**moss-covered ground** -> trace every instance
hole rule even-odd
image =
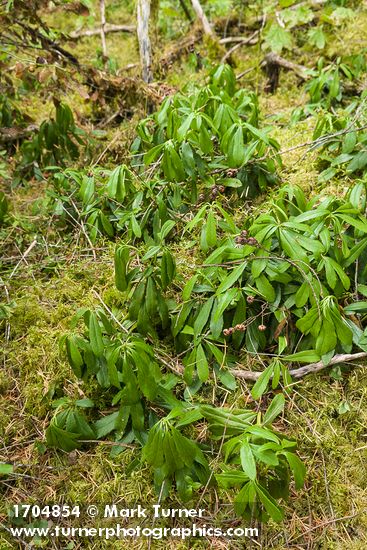
[[[61,229],[49,214],[44,184],[31,182],[26,186],[11,190],[12,225],[3,230],[2,291],[13,307],[9,322],[1,321],[1,350],[4,355],[0,369],[0,461],[15,464],[14,474],[0,481],[0,550],[28,547],[23,540],[15,541],[6,530],[10,507],[16,503],[108,503],[121,501],[150,504],[156,502],[150,472],[142,465],[129,474],[125,471],[138,452],[132,447],[119,453],[106,440],[69,453],[47,449],[44,443],[44,432],[52,415],[51,400],[62,394],[77,397],[93,395],[93,387],[86,388],[73,376],[59,340],[70,331],[71,322],[78,308],[100,306],[98,294],[111,309],[118,304],[119,296],[114,289],[113,266],[113,242],[99,241],[93,253],[81,232],[70,233]],[[291,492],[291,498],[285,506],[286,520],[280,525],[270,523],[264,527],[258,543],[252,542],[252,548],[336,550],[364,550],[367,546],[367,372],[364,364],[350,364],[333,377],[327,371],[307,377],[295,386],[284,415],[275,427],[298,440],[300,456],[308,468],[305,489]],[[265,115],[276,128],[273,134],[284,150],[308,141],[312,137],[313,117],[289,125],[292,110],[306,101],[306,94],[293,75],[282,72],[280,87],[273,96],[261,94],[261,106]],[[283,154],[282,182],[300,185],[310,194],[321,191],[317,179],[316,153],[300,148]],[[328,46],[327,55],[341,55],[347,46],[351,53],[359,52],[361,36],[366,30],[367,12],[360,9],[358,17],[338,28]],[[107,39],[108,50],[120,68],[138,61],[137,43],[133,35],[111,33]],[[256,68],[240,81],[244,87],[263,87],[263,76],[258,66],[263,53],[255,46],[236,51],[237,71]],[[39,543],[41,547],[67,549],[146,548],[149,544],[136,541],[79,540],[69,543]],[[238,548],[251,547],[241,542],[199,539],[195,542],[151,541],[151,548]],[[186,57],[174,64],[167,76],[166,83],[178,88],[191,78],[192,64]],[[100,43],[98,37],[80,39],[73,47],[73,52],[82,60],[96,58]],[[217,494],[209,490],[202,495],[201,506],[208,509],[208,523],[225,521],[226,511],[216,511]],[[120,131],[122,136],[112,148],[106,161],[113,164],[114,150],[123,151],[133,130],[126,123],[126,133],[117,127],[107,135],[101,149]],[[48,21],[66,32],[78,27],[78,19],[57,11],[47,14]],[[248,387],[244,382],[228,399],[240,407],[251,400]],[[115,23],[132,23],[134,15],[130,9],[114,20],[117,10],[112,7],[108,13]],[[307,45],[302,51],[293,53],[294,60],[303,63],[312,62],[314,53]],[[188,276],[192,253],[181,246],[182,261],[179,270]],[[331,181],[322,192],[339,192],[348,186],[348,179]],[[29,106],[43,118],[48,105],[41,107],[35,99]],[[89,108],[77,97],[76,106],[86,116]],[[204,70],[194,73],[195,81],[203,78]],[[35,243],[29,253],[24,254],[35,239]],[[226,502],[226,495],[221,493],[221,501]]]

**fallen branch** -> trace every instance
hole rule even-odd
[[[5,143],[24,139],[38,131],[38,125],[32,124],[25,128],[13,127],[0,127],[0,142],[5,142]]]
[[[253,45],[257,43],[258,43],[261,33],[265,25],[266,20],[266,16],[264,16],[262,20],[261,27],[254,32],[248,37],[243,39],[230,48],[222,58],[221,63],[225,63],[228,58],[232,55],[232,53],[242,46],[245,45],[249,44]]]
[[[294,72],[302,81],[306,81],[310,76],[305,66],[294,63],[272,52],[266,55],[262,63],[262,67],[268,78],[267,85],[266,83],[265,91],[269,93],[274,93],[278,87],[281,67],[286,70]]]
[[[297,379],[302,377],[310,373],[314,373],[319,371],[329,366],[342,363],[364,358],[367,357],[367,352],[359,352],[361,353],[349,354],[338,354],[332,358],[328,365],[326,365],[321,361],[312,364],[306,365],[297,369],[290,370],[291,376]]]
[[[289,372],[293,378],[298,379],[308,374],[317,372],[323,369],[333,365],[360,359],[367,357],[367,352],[360,352],[353,354],[339,354],[334,356],[326,366],[322,361],[321,361],[303,366],[296,369],[291,369]],[[241,370],[231,370],[230,372],[236,377],[242,379],[255,381],[261,376],[262,372],[256,372]]]
[[[307,80],[310,76],[307,67],[292,62],[272,52],[265,56],[264,63],[270,65],[276,65],[287,70],[295,72],[297,76],[303,80]]]
[[[299,79],[303,82],[309,80],[312,76],[312,72],[307,67],[290,61],[272,52],[267,54],[262,62],[262,67],[268,78],[267,83],[264,90],[269,93],[274,93],[278,87],[279,83],[280,70],[282,69],[294,72]],[[365,88],[365,83],[358,82],[343,81],[342,85],[346,94],[351,95],[359,94],[363,92]]]
[[[104,34],[115,32],[119,32],[134,33],[136,32],[136,26],[120,25],[110,24],[106,23],[104,27]],[[76,31],[69,33],[68,37],[72,39],[76,39],[93,36],[101,34],[101,29],[100,28],[96,29],[93,29]]]
[[[242,43],[245,39],[241,36],[229,36],[231,37],[226,37],[219,40],[219,44],[226,45],[224,44],[237,43]]]

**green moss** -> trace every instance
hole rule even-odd
[[[83,236],[70,236],[60,231],[50,219],[44,184],[31,181],[27,189],[16,189],[11,197],[13,218],[5,245],[6,257],[19,256],[19,249],[25,251],[36,234],[38,243],[8,283],[10,298],[17,303],[11,322],[10,342],[4,342],[6,354],[5,369],[0,371],[0,461],[10,461],[20,465],[4,484],[0,484],[2,496],[0,507],[1,521],[6,521],[8,506],[15,502],[63,502],[72,504],[109,503],[124,499],[130,503],[155,503],[157,498],[153,491],[151,472],[141,463],[128,475],[127,470],[140,451],[134,447],[111,457],[112,446],[108,441],[90,445],[68,454],[43,448],[44,433],[52,413],[51,399],[64,394],[73,397],[91,396],[107,410],[111,404],[95,385],[85,386],[75,378],[60,347],[60,338],[70,331],[70,323],[78,307],[100,307],[94,288],[111,309],[124,307],[123,297],[113,286],[113,244],[98,242],[96,262],[87,246],[79,243]],[[286,519],[281,525],[267,524],[262,529],[262,547],[280,550],[287,548],[313,548],[321,550],[365,550],[367,543],[367,487],[365,469],[367,454],[366,430],[367,420],[366,400],[367,388],[366,366],[347,367],[341,380],[335,381],[325,372],[306,378],[296,386],[288,401],[284,417],[278,421],[277,428],[299,442],[300,455],[307,466],[306,489],[297,492],[292,488],[290,501],[285,503]],[[280,175],[282,183],[297,184],[310,194],[318,192],[316,154],[305,147],[287,150],[312,140],[315,116],[289,126],[292,110],[305,104],[308,97],[294,75],[282,71],[279,90],[273,95],[263,95],[265,77],[258,65],[264,54],[259,47],[244,46],[232,56],[238,72],[253,69],[240,80],[241,86],[259,91],[264,123],[275,124],[273,135],[281,145],[283,164]],[[221,55],[222,51],[211,48],[209,59],[206,45],[198,45],[196,50],[203,58],[203,68],[198,67],[196,55],[184,56],[173,65],[164,82],[179,90],[189,82],[204,82],[208,67]],[[365,12],[361,10],[356,18],[335,29],[324,53],[331,57],[348,53],[358,53],[367,21]],[[140,113],[136,112],[132,120],[106,132],[106,143],[114,142],[101,164],[114,165],[125,158]],[[120,68],[139,61],[135,36],[113,33],[107,36],[108,52]],[[254,407],[248,385],[242,384],[231,394],[216,386],[208,384],[200,398],[245,408]],[[178,257],[178,273],[186,280],[203,259],[189,240],[182,239],[172,252]],[[65,44],[83,63],[99,63],[100,37],[96,36]],[[216,498],[229,503],[235,493],[208,489],[203,496],[202,506],[209,510],[209,521],[219,525],[226,519],[225,511],[214,514]],[[152,549],[221,548],[228,543],[205,540],[183,541],[154,541]],[[83,19],[60,10],[47,13],[47,21],[68,33],[82,24]],[[78,548],[98,549],[145,548],[143,541],[90,541],[77,541]],[[37,122],[53,113],[51,102],[33,95],[23,107]],[[80,116],[88,119],[92,107],[75,91],[66,98]],[[302,51],[286,52],[286,56],[312,67],[319,55],[305,47]],[[108,14],[114,23],[132,23],[134,16],[132,9],[116,10],[113,3]],[[339,178],[332,181],[322,190],[326,193],[342,193],[349,185],[350,179]],[[0,550],[20,547],[6,532],[0,534]],[[241,205],[234,216],[239,225],[249,212]],[[92,28],[98,24],[97,2],[87,24]],[[340,415],[339,405],[343,402],[349,403],[350,411]],[[5,261],[5,280],[15,265]],[[231,541],[231,549],[243,548],[243,541]],[[104,145],[95,146],[95,159],[103,151]],[[166,41],[162,39],[157,48],[166,48]],[[194,433],[205,437],[199,426]],[[178,505],[172,492],[170,503]],[[213,459],[212,468],[218,469],[217,461]],[[262,197],[255,203],[261,208]]]

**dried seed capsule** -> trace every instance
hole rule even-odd
[[[260,324],[258,327],[258,330],[262,332],[266,330],[266,326],[264,324]]]
[[[220,193],[224,193],[225,191],[225,186],[221,185],[220,185],[218,189],[219,189]]]
[[[255,300],[254,296],[250,295],[248,295],[246,299],[247,303],[251,304],[251,302],[252,304]]]
[[[198,199],[201,201],[204,201],[205,199],[205,194],[201,193],[198,195]]]
[[[237,174],[237,170],[235,169],[228,169],[226,173],[227,173],[228,177],[235,177]]]
[[[238,324],[235,326],[235,330],[237,331],[240,331],[242,328],[242,324]]]
[[[243,237],[247,237],[248,233],[247,230],[243,230],[242,229],[241,234]]]
[[[230,333],[228,329],[224,329],[223,332],[224,336],[228,336]]]

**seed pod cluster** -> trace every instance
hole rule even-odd
[[[213,185],[211,188],[210,193],[208,199],[211,200],[215,200],[216,198],[219,194],[223,194],[225,191],[225,186],[223,185]],[[206,199],[206,194],[201,192],[198,196],[198,201],[203,203]]]
[[[238,324],[233,327],[229,327],[228,329],[224,329],[223,331],[223,335],[226,336],[232,335],[235,331],[245,332],[246,328],[245,324],[241,323],[239,324]]]
[[[245,244],[249,244],[251,246],[258,246],[259,244],[256,238],[252,237],[248,237],[248,233],[246,230],[242,230],[240,234],[235,239],[236,243],[241,245]]]
[[[230,178],[235,178],[237,176],[238,170],[236,169],[229,169],[226,171],[226,175]]]
[[[221,185],[217,186],[218,185],[213,185],[211,189],[211,193],[210,196],[211,200],[214,200],[220,193],[224,193],[225,189],[225,186]]]

